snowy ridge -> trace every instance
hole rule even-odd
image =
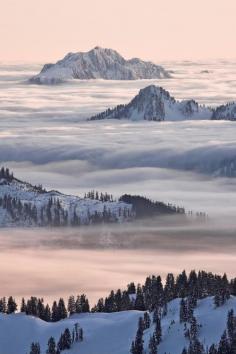
[[[40,73],[30,79],[30,83],[41,84],[55,84],[63,82],[67,80],[76,79],[84,80],[93,79],[118,80],[128,80],[166,78],[170,77],[169,73],[162,67],[151,62],[148,62],[135,58],[126,61],[119,53],[111,49],[105,49],[100,47],[96,47],[88,52],[68,53],[65,57],[54,64],[46,64]]]
[[[166,120],[175,121],[191,119],[192,120],[197,119],[201,120],[204,119],[210,119],[212,115],[211,109],[199,105],[195,100],[188,100],[178,101],[170,95],[170,93],[161,87],[150,85],[139,91],[138,95],[133,98],[131,102],[126,105],[120,105],[112,109],[108,109],[108,110],[90,118],[91,120],[110,119],[122,119],[124,118],[132,120],[138,120],[161,121]]]
[[[46,352],[47,342],[51,335],[58,340],[61,333],[67,328],[72,329],[76,322],[84,329],[84,338],[83,342],[74,344],[71,350],[65,351],[65,353],[72,354],[129,354],[132,341],[135,337],[139,317],[143,316],[143,312],[139,311],[124,311],[113,313],[89,313],[74,315],[64,320],[54,323],[48,323],[36,318],[22,314],[11,314],[13,315],[0,314],[0,354],[24,354],[29,352],[29,348],[32,341],[39,342],[43,354]],[[232,309],[236,312],[236,298],[233,295],[223,306],[216,308],[212,297],[199,300],[194,312],[198,324],[200,325],[198,337],[205,349],[214,343],[219,343],[221,336],[226,328],[227,316],[228,312]],[[188,347],[190,341],[185,336],[184,324],[179,322],[180,299],[176,299],[168,303],[168,307],[167,315],[163,317],[161,321],[162,331],[162,340],[158,347],[158,354],[181,354],[184,347]],[[149,353],[148,346],[149,340],[153,333],[155,328],[153,323],[150,327],[144,331],[144,353]]]

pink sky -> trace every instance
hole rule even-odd
[[[1,0],[0,21],[0,40],[1,46],[0,61],[13,61],[17,60],[30,61],[54,61],[64,56],[67,52],[86,51],[97,45],[116,49],[127,58],[135,56],[156,61],[161,60],[219,58],[236,58],[235,40],[236,26],[235,22],[236,6],[235,0],[118,0],[5,0]]]

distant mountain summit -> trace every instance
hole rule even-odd
[[[178,101],[173,97],[166,90],[161,87],[151,85],[140,90],[138,94],[126,105],[119,105],[113,109],[109,109],[90,118],[90,120],[113,119],[147,120],[152,121],[159,121],[170,120],[174,121],[192,119],[210,119],[212,115],[211,109],[199,105],[195,100],[188,100]]]
[[[46,64],[40,73],[30,79],[30,83],[41,84],[55,84],[63,82],[67,80],[74,79],[86,80],[91,79],[120,80],[154,79],[169,78],[170,76],[169,72],[162,67],[151,62],[143,61],[137,58],[126,60],[115,50],[98,47],[96,47],[88,52],[68,53],[65,57],[54,64]]]

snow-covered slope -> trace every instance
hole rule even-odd
[[[219,120],[236,120],[236,103],[234,102],[232,102],[225,105],[222,105],[216,108],[213,113],[212,118],[212,119]]]
[[[43,353],[45,353],[48,339],[52,335],[57,341],[61,333],[67,328],[72,329],[76,322],[84,329],[84,341],[79,343],[74,344],[72,349],[64,352],[70,354],[129,354],[132,340],[135,338],[139,317],[143,316],[143,312],[137,311],[125,311],[116,313],[91,313],[75,315],[67,319],[54,323],[47,323],[39,319],[21,314],[8,315],[0,314],[0,354],[24,354],[28,352],[31,342],[39,342]],[[236,312],[236,297],[231,297],[226,304],[218,308],[215,308],[212,296],[198,301],[197,307],[194,311],[194,314],[200,327],[198,337],[205,347],[209,346],[213,343],[218,343],[226,325],[228,311],[232,309]],[[184,324],[179,322],[179,311],[180,299],[175,299],[168,304],[168,311],[166,316],[162,320],[162,341],[158,348],[158,354],[181,354],[183,347],[188,346],[189,341],[184,335]],[[148,353],[148,344],[150,337],[153,333],[155,326],[153,323],[151,327],[144,332],[144,345],[145,353]]]
[[[112,109],[110,109],[97,115],[92,117],[91,120],[110,119],[122,119],[124,118],[132,120],[147,120],[158,121],[169,120],[171,121],[201,119],[210,119],[212,114],[210,109],[199,105],[195,100],[188,100],[178,101],[169,94],[169,92],[160,87],[150,85],[145,88],[140,90],[137,96],[134,97],[131,102],[126,105],[120,105]]]
[[[88,224],[98,220],[99,217],[109,221],[121,222],[130,218],[132,214],[132,205],[123,202],[110,200],[104,201],[88,198],[81,198],[77,196],[67,195],[62,194],[56,191],[46,191],[40,188],[14,178],[11,180],[4,178],[0,178],[0,227],[9,226],[45,226],[49,225],[58,226],[84,224]]]
[[[159,78],[165,78],[170,77],[169,73],[160,66],[150,62],[143,61],[139,59],[135,58],[126,61],[119,53],[114,50],[96,47],[88,52],[69,53],[61,60],[54,64],[46,64],[40,73],[30,79],[30,82],[38,84],[53,84],[60,83],[67,80],[74,79],[78,79],[82,80],[93,79],[120,80],[152,79]]]

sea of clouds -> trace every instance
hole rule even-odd
[[[236,123],[219,121],[154,122],[107,121],[87,122],[88,117],[109,107],[128,102],[142,88],[148,85],[150,81],[119,82],[113,81],[75,81],[57,86],[46,86],[28,85],[27,79],[38,72],[42,64],[0,63],[0,161],[14,170],[17,177],[35,184],[42,183],[47,189],[56,189],[65,193],[81,195],[91,189],[110,192],[117,196],[126,193],[145,195],[153,199],[185,206],[187,210],[206,211],[210,218],[206,224],[168,219],[148,220],[133,224],[84,229],[42,230],[1,230],[0,237],[1,295],[13,295],[17,297],[34,295],[41,295],[51,299],[72,293],[87,292],[93,302],[113,288],[125,287],[129,281],[142,282],[148,274],[165,274],[171,271],[177,273],[183,269],[202,268],[216,272],[227,271],[232,277],[235,260],[236,178],[217,177],[220,165],[236,159]],[[162,63],[168,69],[173,70],[173,80],[151,80],[154,84],[162,86],[178,99],[193,98],[202,104],[214,106],[236,99],[236,63],[232,61],[190,62]]]
[[[232,122],[194,121],[176,122],[139,122],[117,121],[87,122],[86,119],[93,114],[121,103],[127,103],[142,88],[151,83],[147,80],[124,82],[96,80],[88,81],[74,81],[56,86],[45,86],[29,85],[26,80],[41,69],[41,64],[13,64],[1,63],[0,71],[0,161],[13,169],[18,177],[36,184],[42,183],[46,188],[59,190],[66,193],[82,194],[89,189],[112,192],[116,197],[127,192],[146,195],[152,198],[186,206],[187,209],[202,210],[212,214],[235,214],[235,178],[215,178],[220,174],[225,163],[236,160],[236,124]],[[233,61],[191,62],[186,61],[175,63],[163,63],[165,67],[173,71],[173,78],[168,80],[150,80],[154,84],[162,86],[178,99],[193,98],[202,104],[214,106],[236,99],[236,67]]]

